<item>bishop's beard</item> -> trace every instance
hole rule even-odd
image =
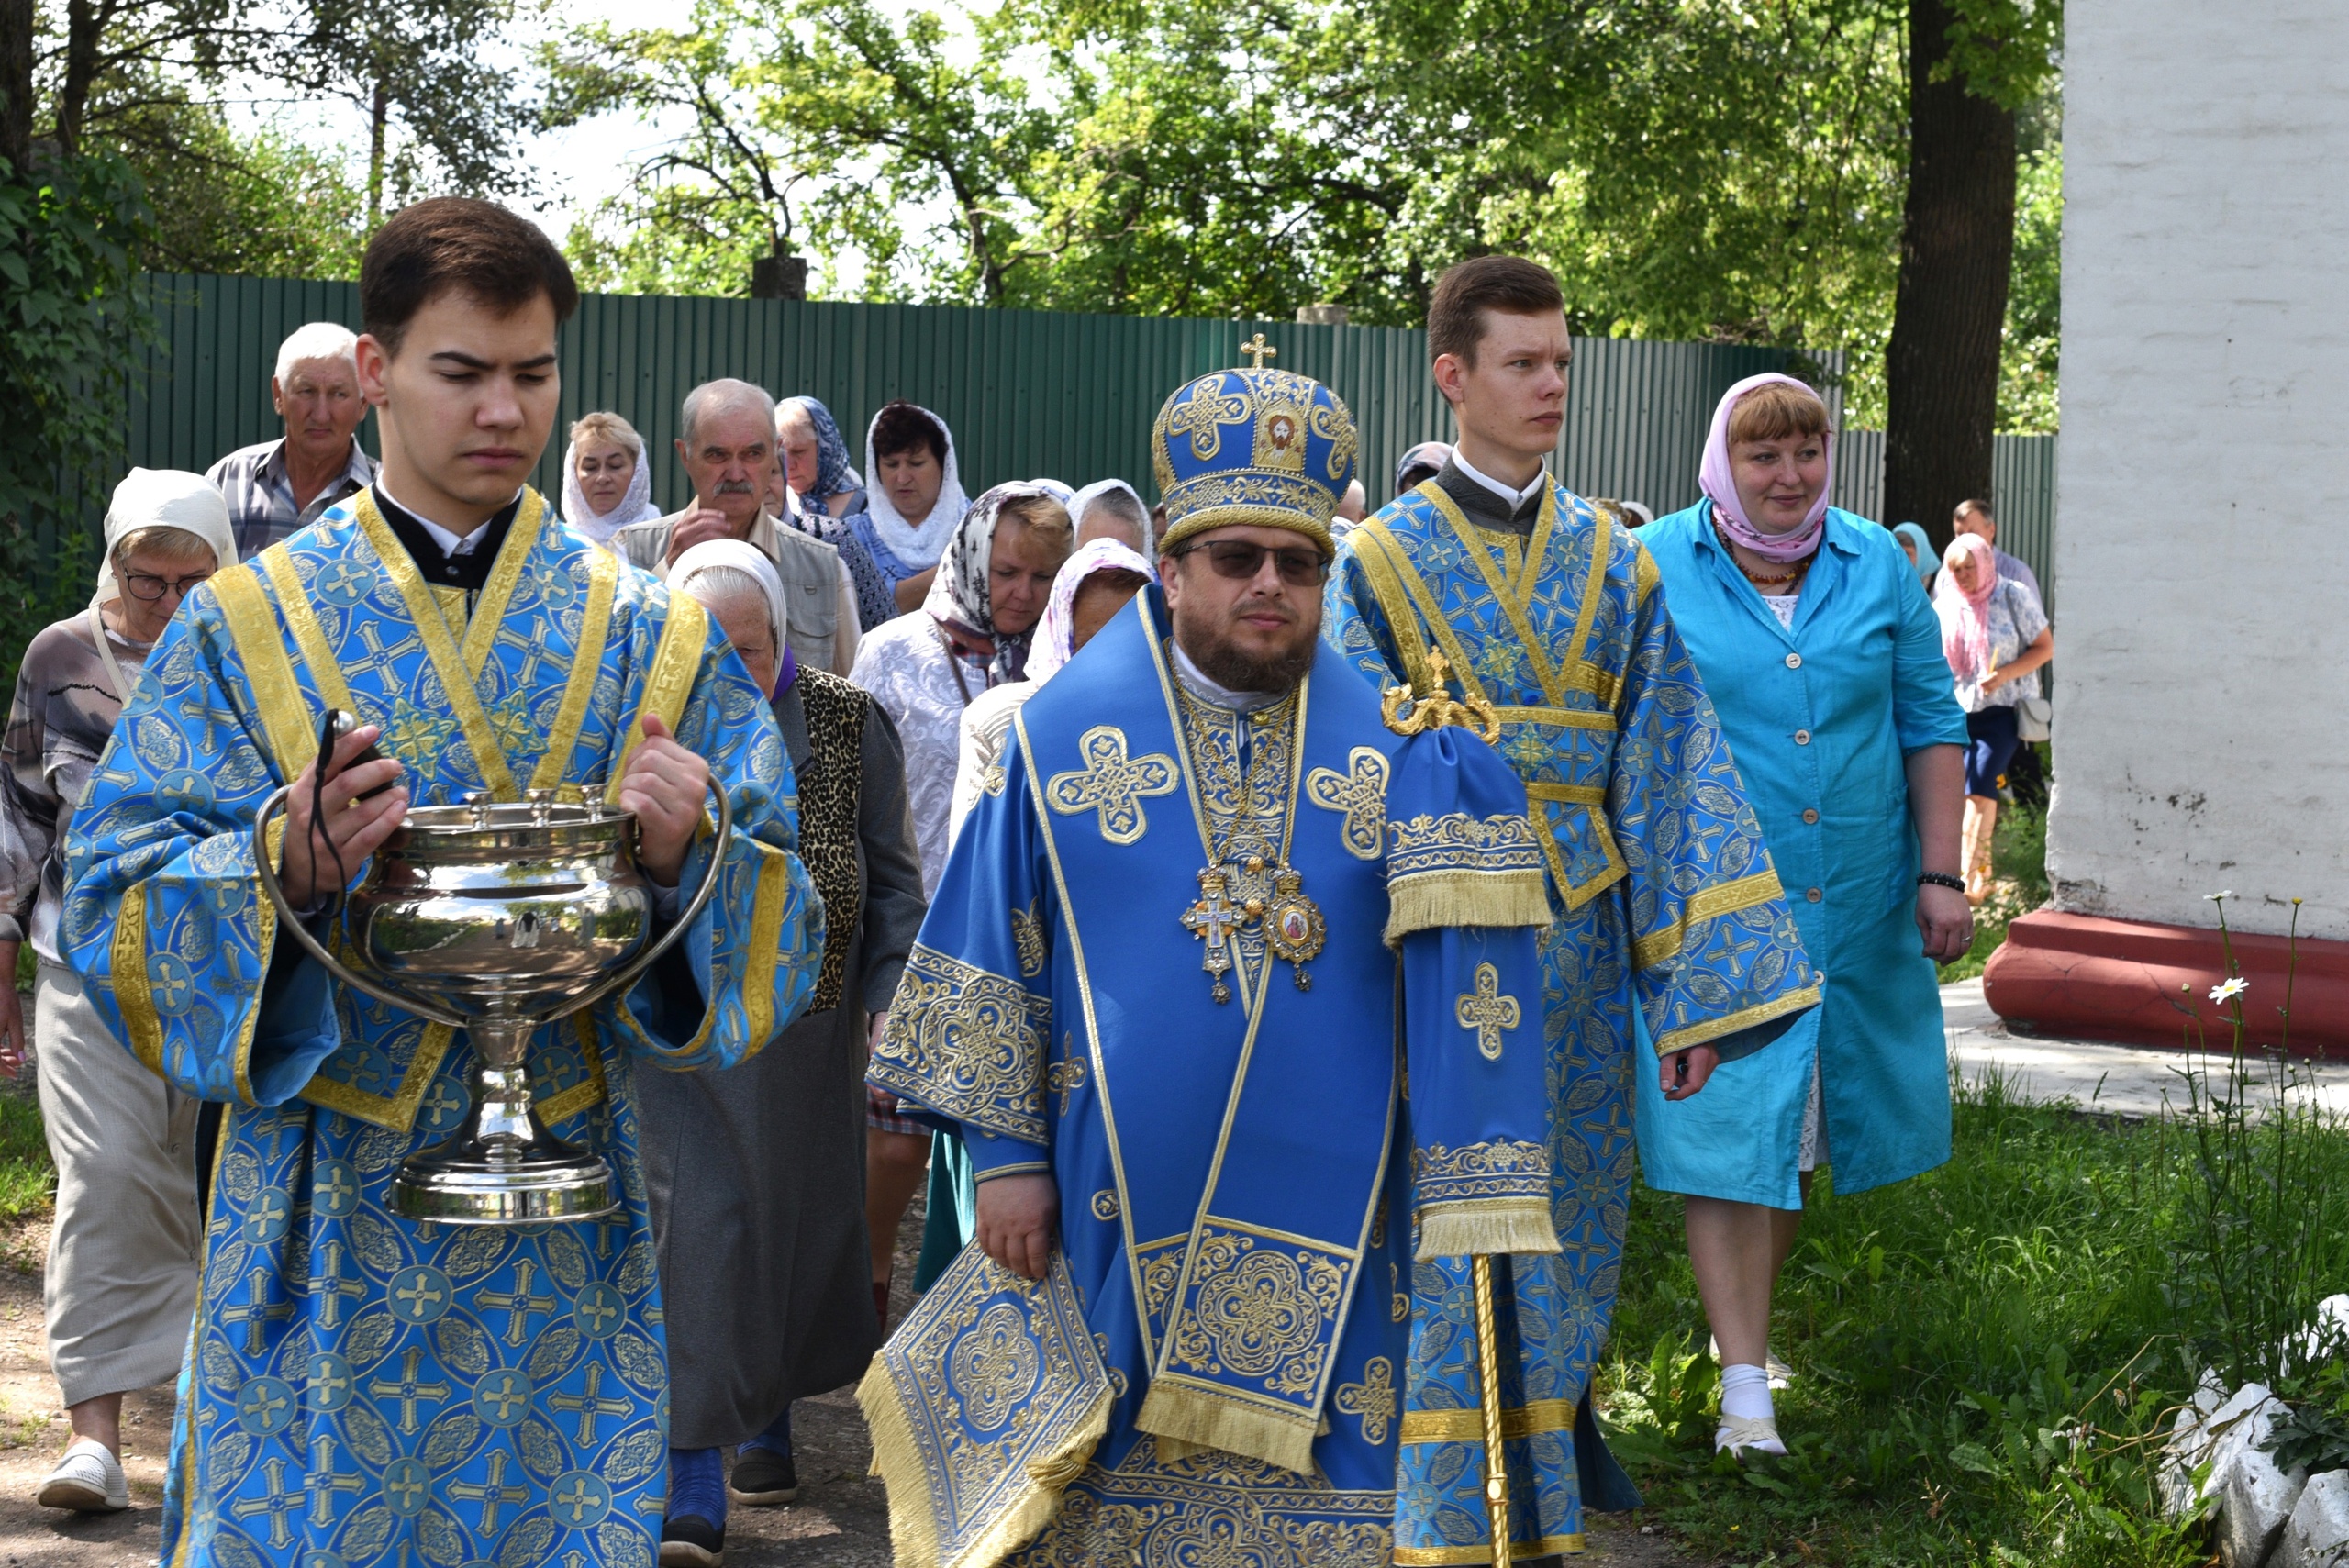
[[[1177,640],[1202,673],[1227,690],[1255,693],[1284,693],[1297,686],[1309,671],[1316,658],[1319,625],[1300,617],[1292,628],[1292,639],[1286,646],[1268,653],[1254,653],[1240,648],[1224,627],[1205,628],[1185,621],[1178,613],[1175,628]]]

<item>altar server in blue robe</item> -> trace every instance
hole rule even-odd
[[[1461,263],[1441,279],[1431,306],[1429,342],[1436,382],[1459,419],[1459,440],[1438,475],[1400,496],[1346,537],[1329,586],[1326,636],[1374,684],[1406,680],[1497,706],[1503,755],[1525,782],[1548,874],[1550,921],[1540,940],[1558,1256],[1514,1271],[1514,1318],[1526,1351],[1523,1409],[1509,1416],[1530,1458],[1566,1449],[1572,1460],[1546,1464],[1538,1518],[1518,1519],[1521,1554],[1575,1550],[1586,1506],[1625,1507],[1637,1497],[1601,1453],[1586,1398],[1616,1297],[1632,1163],[1631,1073],[1654,1072],[1675,1101],[1699,1091],[1718,1059],[1753,1051],[1814,1013],[1821,993],[1711,706],[1667,609],[1655,566],[1635,536],[1554,483],[1543,464],[1558,439],[1571,347],[1556,279],[1521,258],[1489,256]],[[1479,1438],[1464,1422],[1406,1419],[1397,1562],[1456,1546],[1454,1523],[1473,1512],[1479,1469],[1460,1450]],[[1472,1370],[1456,1346],[1428,1341],[1416,1348],[1406,1387],[1419,1399],[1473,1405],[1462,1391]],[[1458,1299],[1463,1268],[1447,1261],[1417,1271],[1419,1301]],[[1635,1010],[1660,1060],[1633,1061]]]
[[[1548,917],[1522,786],[1447,704],[1383,703],[1317,636],[1332,509],[1353,473],[1355,433],[1341,403],[1314,381],[1256,368],[1202,376],[1169,399],[1152,438],[1169,516],[1157,584],[1146,589],[1021,709],[1008,752],[964,825],[913,954],[869,1077],[965,1137],[978,1178],[977,1239],[884,1349],[862,1388],[900,1562],[913,1568],[1244,1562],[1262,1568],[1373,1568],[1395,1555],[1396,1453],[1407,1414],[1399,1377],[1414,1339],[1474,1341],[1457,1303],[1431,1302],[1414,1318],[1410,1272],[1448,1255],[1553,1252],[1534,934]],[[1515,1341],[1496,1337],[1497,1385],[1516,1386]]]
[[[724,1066],[752,1054],[804,1005],[821,957],[821,910],[795,851],[794,784],[768,705],[707,614],[559,523],[524,481],[546,443],[557,408],[556,332],[577,297],[565,262],[534,226],[485,203],[438,199],[406,208],[374,236],[362,268],[361,385],[380,417],[385,455],[378,482],[296,535],[195,590],[142,670],[74,823],[63,925],[69,961],[127,1048],[179,1090],[228,1106],[211,1182],[201,1284],[167,1476],[162,1551],[168,1563],[327,1568],[460,1562],[651,1564],[665,1493],[666,1363],[656,1262],[636,1147],[633,1072]],[[257,883],[250,835],[261,802],[286,781],[295,784],[281,872],[295,908],[320,905],[417,805],[546,788],[573,800],[593,790],[638,816],[640,861],[657,887],[693,887],[711,863],[705,783],[728,791],[737,825],[708,908],[633,993],[538,1032],[529,1062],[542,1121],[613,1164],[624,1203],[603,1221],[514,1227],[420,1226],[395,1214],[389,1187],[404,1158],[449,1136],[468,1109],[472,1041],[345,990],[283,936]],[[317,736],[328,707],[356,713],[363,726],[339,743],[312,818]]]

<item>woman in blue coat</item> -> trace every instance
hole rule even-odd
[[[1814,1167],[1831,1164],[1845,1195],[1904,1179],[1946,1162],[1952,1146],[1948,1076],[1934,963],[1965,952],[1973,934],[1959,861],[1965,719],[1954,698],[1936,617],[1904,551],[1879,525],[1827,506],[1831,434],[1825,405],[1800,381],[1767,374],[1734,385],[1716,411],[1700,475],[1707,500],[1642,529],[1676,623],[1713,701],[1810,958],[1826,980],[1823,1006],[1766,1047],[1715,1068],[1708,1094],[1670,1097],[1642,1073],[1635,1119],[1642,1172],[1652,1186],[1684,1194],[1690,1257],[1722,1362],[1722,1415],[1715,1447],[1781,1453],[1766,1372],[1771,1288],[1791,1249]]]

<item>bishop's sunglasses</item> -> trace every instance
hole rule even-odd
[[[1291,586],[1315,586],[1324,582],[1329,567],[1318,550],[1310,549],[1276,549],[1243,540],[1218,540],[1183,547],[1173,552],[1177,557],[1204,551],[1212,569],[1219,577],[1241,581],[1252,580],[1260,573],[1265,555],[1273,556],[1281,582]]]

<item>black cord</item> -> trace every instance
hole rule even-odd
[[[317,895],[316,885],[317,861],[314,840],[323,837],[337,868],[337,879],[328,901],[339,900],[350,879],[346,864],[331,837],[324,830],[323,789],[340,728],[340,710],[328,707],[320,727],[317,761],[313,770],[313,791],[311,829],[313,842],[306,846],[312,863],[313,897]]]

